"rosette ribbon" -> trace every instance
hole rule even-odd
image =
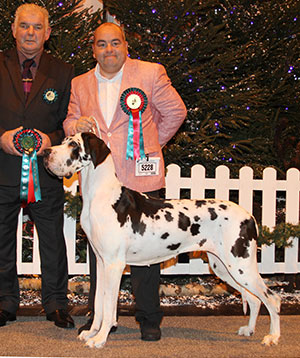
[[[32,129],[22,129],[15,134],[14,139],[14,145],[17,150],[22,154],[22,166],[21,170],[20,191],[20,197],[21,201],[28,203],[36,202],[41,200],[41,191],[40,189],[39,178],[37,156],[37,152],[40,148],[42,143],[42,139],[39,133]]]
[[[146,158],[144,148],[144,143],[142,125],[142,114],[145,110],[147,106],[148,101],[146,95],[141,89],[132,87],[125,90],[122,94],[120,100],[121,107],[124,112],[129,115],[129,121],[127,143],[126,155],[126,159],[142,159]]]

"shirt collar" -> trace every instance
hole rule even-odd
[[[27,59],[28,59],[21,51],[17,50],[20,66],[22,67],[23,62]],[[40,52],[34,57],[33,56],[34,62],[32,66],[34,67],[38,67],[42,53],[42,51]]]
[[[97,79],[99,82],[103,82],[112,83],[117,81],[120,80],[123,74],[123,71],[125,63],[123,65],[119,71],[113,78],[109,79],[101,75],[100,70],[100,66],[98,62],[95,68],[95,75]]]

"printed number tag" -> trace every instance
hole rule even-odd
[[[136,160],[136,170],[135,175],[138,176],[151,176],[158,175],[159,173],[159,164],[160,158],[156,157],[152,157],[150,158]]]

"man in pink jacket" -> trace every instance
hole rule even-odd
[[[94,116],[100,129],[101,137],[110,148],[119,180],[128,188],[154,196],[159,196],[158,192],[165,184],[164,162],[161,148],[172,138],[186,117],[186,108],[179,95],[171,84],[163,65],[128,58],[128,47],[123,30],[118,25],[111,23],[105,23],[96,29],[94,36],[93,55],[97,61],[96,67],[88,72],[73,79],[67,118],[64,122],[64,129],[67,136],[79,132],[87,132],[95,127]],[[142,340],[150,341],[159,340],[161,336],[160,325],[162,318],[162,312],[160,306],[159,293],[160,265],[142,266],[131,266],[131,279],[133,291],[136,301],[136,320],[140,323]],[[89,322],[78,330],[90,329],[93,318],[93,306],[96,282],[95,257],[90,249],[91,288],[89,298],[89,307],[92,313]]]

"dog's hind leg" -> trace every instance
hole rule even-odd
[[[232,277],[226,267],[220,259],[216,256],[210,253],[207,253],[209,261],[210,266],[213,271],[218,277],[241,293],[244,309],[244,314],[246,314],[247,304],[249,304],[250,314],[249,321],[247,326],[240,327],[238,334],[241,335],[250,336],[254,334],[257,319],[261,305],[261,301],[255,296],[250,293],[246,290],[236,281]]]
[[[263,302],[267,309],[270,315],[270,333],[263,338],[262,344],[268,345],[277,344],[280,336],[280,319],[279,315],[280,309],[280,297],[269,289],[265,284],[258,272],[255,268],[248,268],[244,267],[244,271],[247,276],[247,290],[257,297]]]
[[[280,321],[279,317],[280,305],[280,297],[267,288],[257,269],[256,260],[254,265],[253,261],[244,262],[238,269],[235,262],[230,265],[226,264],[226,267],[222,261],[209,253],[209,258],[212,269],[222,279],[241,292],[244,300],[246,299],[250,308],[250,317],[248,326],[241,327],[239,331],[239,335],[250,335],[254,333],[256,322],[260,307],[260,302],[263,302],[269,312],[271,321],[269,335],[265,336],[262,342],[262,344],[268,345],[277,344],[280,336]],[[230,267],[230,271],[225,268]]]

